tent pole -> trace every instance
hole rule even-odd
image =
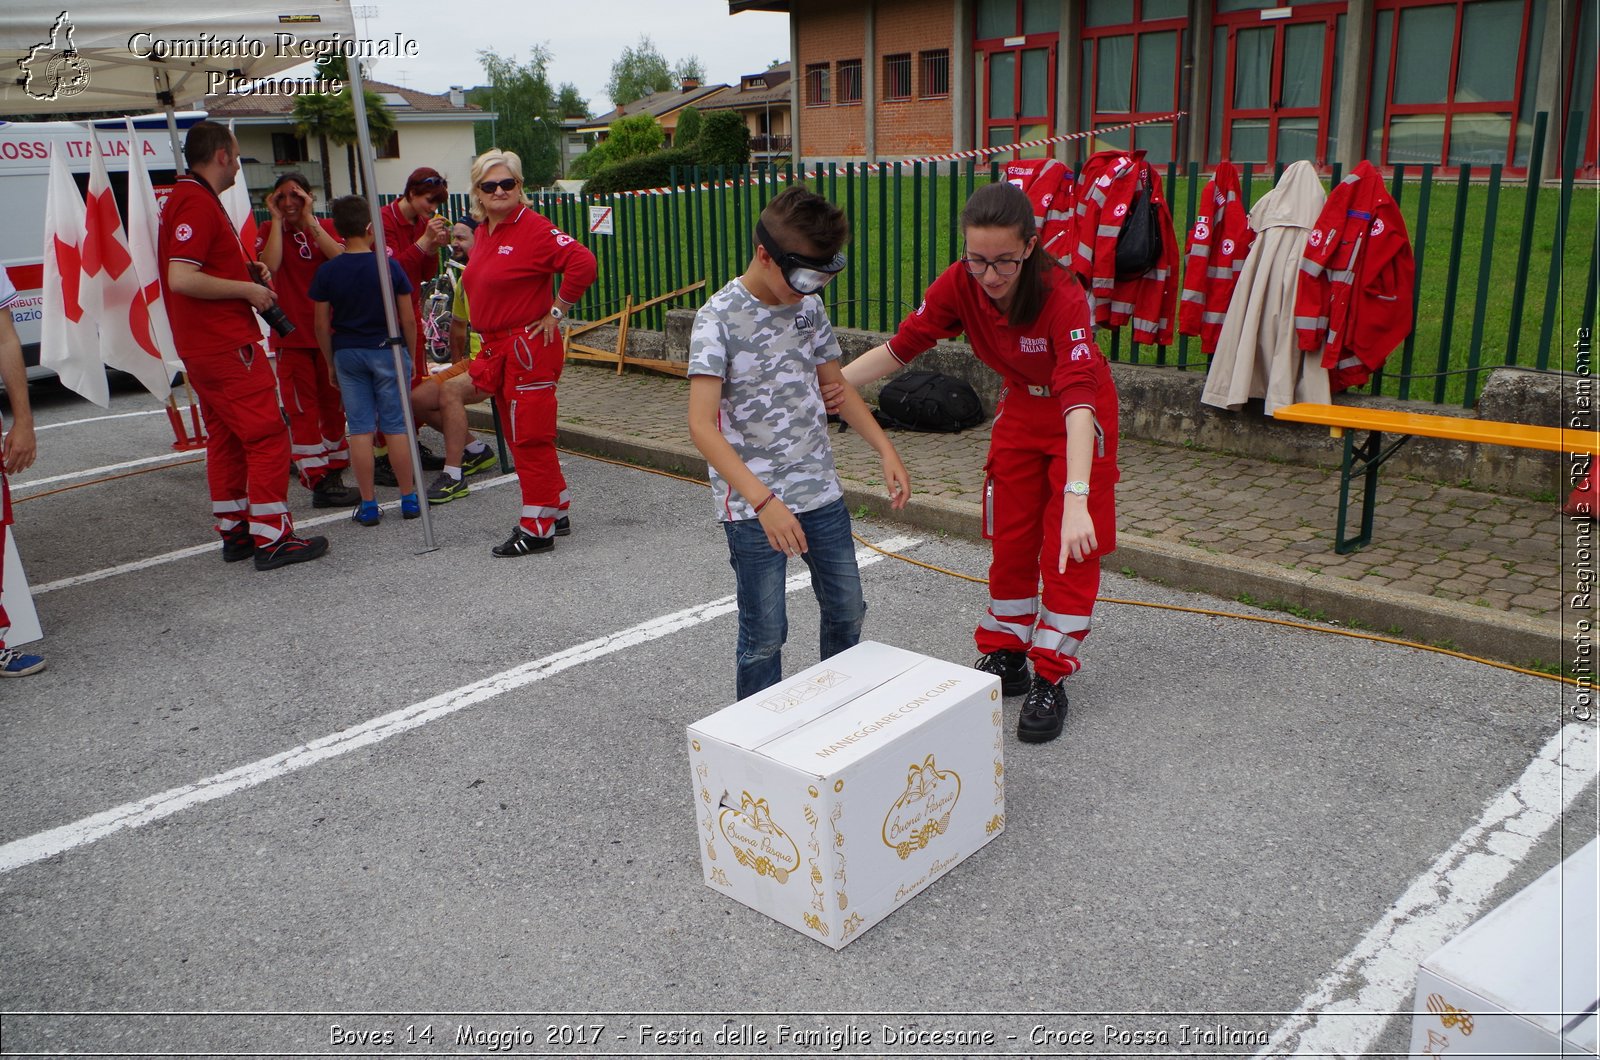
[[[425,552],[438,548],[434,537],[419,451],[416,425],[410,397],[411,353],[405,349],[396,312],[395,295],[389,269],[386,239],[381,219],[359,57],[352,56],[348,64],[349,82],[347,89],[350,93],[357,131],[360,168],[371,215],[375,244],[374,251],[387,328],[401,395],[407,439],[412,461],[415,489],[420,500]],[[420,292],[413,292],[413,298],[420,298]]]
[[[173,154],[175,176],[183,176],[186,167],[175,118],[175,105],[170,86],[170,76],[166,68],[158,68],[155,75],[158,98],[162,101]]]

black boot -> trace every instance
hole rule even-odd
[[[1032,678],[1019,714],[1017,736],[1021,742],[1038,743],[1047,742],[1057,738],[1063,730],[1068,708],[1068,699],[1059,682],[1051,682],[1035,674]]]
[[[974,664],[974,669],[1000,677],[1002,694],[1007,697],[1020,695],[1028,690],[1029,674],[1026,653],[1009,649],[982,655]]]

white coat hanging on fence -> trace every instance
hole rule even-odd
[[[1322,210],[1327,196],[1311,162],[1299,161],[1289,165],[1276,187],[1259,201],[1249,213],[1249,226],[1257,232],[1228,307],[1201,400],[1204,404],[1235,411],[1251,398],[1263,398],[1269,415],[1279,407],[1299,401],[1325,403],[1330,400],[1328,372],[1320,363],[1320,353],[1302,353],[1297,340],[1294,312],[1301,261],[1308,236]]]

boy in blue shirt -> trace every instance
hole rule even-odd
[[[315,308],[314,329],[332,380],[341,390],[348,424],[351,461],[361,499],[352,519],[362,526],[376,526],[382,517],[374,497],[374,431],[381,429],[386,435],[403,437],[406,431],[401,392],[390,347],[373,243],[370,209],[364,197],[351,195],[336,200],[330,209],[336,230],[345,242],[345,252],[320,266],[308,291]],[[409,446],[390,447],[389,456],[401,493],[401,511],[405,519],[421,515]],[[408,350],[415,351],[417,341],[410,283],[396,261],[387,260],[395,295],[395,309]]]

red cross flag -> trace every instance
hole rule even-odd
[[[98,279],[101,298],[99,321],[99,355],[104,364],[134,376],[161,402],[170,395],[170,375],[152,334],[148,302],[130,250],[109,180],[98,133],[91,131],[93,150],[86,203],[87,207],[83,260],[84,273]],[[139,153],[135,148],[129,155],[137,160]],[[159,293],[159,280],[154,285]]]
[[[176,350],[161,291],[158,254],[159,206],[141,151],[130,151],[128,189],[128,243],[135,273],[141,286],[152,343],[165,363],[165,380],[169,381],[183,367]],[[135,142],[132,119],[126,121],[130,144]]]
[[[102,311],[98,279],[83,268],[86,218],[84,202],[68,169],[60,140],[51,147],[51,165],[44,231],[44,272],[40,364],[54,371],[65,386],[105,409],[109,407],[109,389],[100,357],[96,320]]]

